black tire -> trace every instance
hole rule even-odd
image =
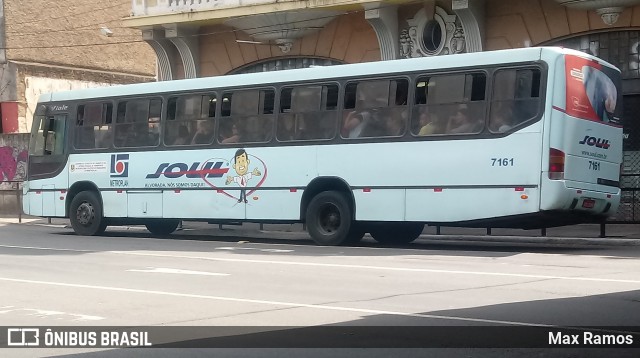
[[[168,235],[174,232],[178,226],[181,220],[167,219],[161,219],[163,220],[152,221],[145,224],[148,231],[155,235],[163,236]]]
[[[69,210],[69,216],[71,225],[75,233],[79,235],[90,236],[98,235],[104,232],[106,228],[106,221],[103,217],[103,210],[102,205],[97,193],[93,191],[83,191],[79,193],[72,199]]]
[[[349,236],[352,223],[352,211],[348,201],[342,193],[335,191],[324,191],[315,196],[308,205],[306,212],[306,222],[307,230],[311,237],[318,245],[335,246],[348,243]]]
[[[407,244],[416,240],[422,232],[424,228],[424,224],[420,223],[380,223],[373,225],[370,229],[370,235],[378,242],[384,244]]]

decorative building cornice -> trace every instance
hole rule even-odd
[[[399,54],[398,37],[398,21],[397,6],[393,5],[389,5],[381,2],[382,3],[372,3],[364,5],[365,11],[365,18],[375,31],[379,44],[381,55],[381,60],[390,60],[397,59]]]
[[[156,59],[158,76],[159,81],[173,80],[172,61],[168,50],[173,46],[169,41],[164,38],[164,34],[160,31],[151,29],[142,30],[142,37],[150,46],[154,51],[156,55]]]

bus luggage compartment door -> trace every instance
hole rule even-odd
[[[128,192],[128,217],[141,217],[158,218],[162,217],[162,191],[154,191]]]

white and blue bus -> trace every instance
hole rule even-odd
[[[33,122],[23,206],[26,214],[45,217],[68,217],[77,235],[99,235],[108,225],[143,224],[155,235],[171,234],[181,220],[216,222],[305,223],[312,240],[321,245],[336,245],[357,242],[366,232],[381,243],[407,243],[417,238],[426,224],[452,226],[535,228],[599,221],[616,212],[620,198],[619,180],[622,157],[620,74],[617,68],[585,53],[559,48],[529,48],[488,52],[140,84],[46,94],[40,97]]]

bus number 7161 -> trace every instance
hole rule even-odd
[[[502,166],[500,167],[513,166],[514,164],[514,159],[512,158],[491,158],[492,162],[492,166]]]

